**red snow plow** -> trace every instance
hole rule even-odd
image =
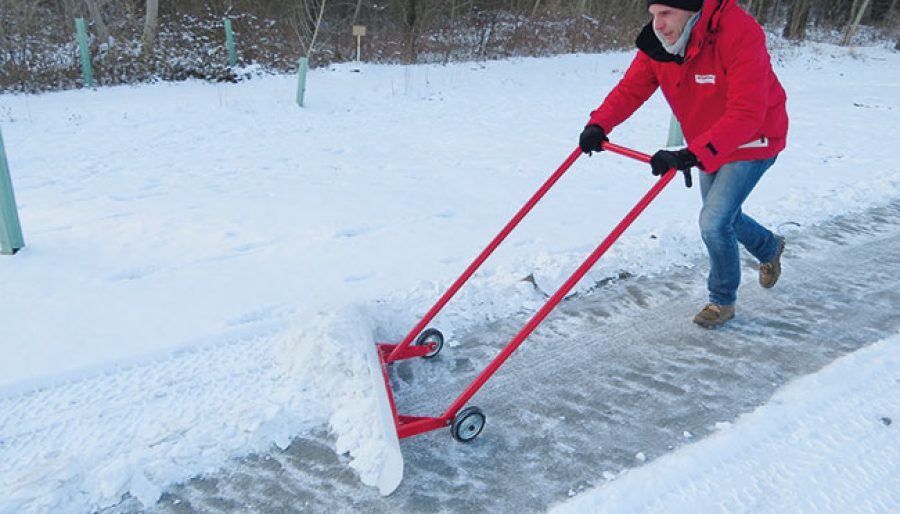
[[[633,222],[671,181],[678,172],[674,168],[665,173],[616,226],[611,232],[463,392],[438,417],[427,417],[403,415],[397,412],[388,374],[388,367],[396,361],[419,357],[427,359],[435,357],[442,348],[445,339],[439,330],[426,327],[501,243],[581,155],[581,149],[576,149],[526,203],[421,319],[398,344],[379,343],[374,346],[368,357],[379,405],[381,424],[390,448],[386,464],[378,484],[381,494],[389,494],[401,483],[403,472],[403,461],[398,439],[448,427],[454,439],[463,442],[470,442],[480,434],[487,418],[477,406],[465,406],[477,392],[483,386]],[[602,148],[649,164],[650,156],[605,141]],[[685,181],[689,184],[690,173],[685,172]]]

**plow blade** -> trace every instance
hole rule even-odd
[[[370,372],[371,386],[376,398],[376,407],[378,415],[374,430],[383,434],[383,463],[374,484],[382,495],[389,495],[398,487],[403,478],[404,464],[399,442],[394,404],[390,392],[386,368],[379,355],[380,348],[375,345],[364,345],[366,349],[366,359]]]

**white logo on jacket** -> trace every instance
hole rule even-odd
[[[704,75],[696,74],[695,76],[695,80],[697,84],[715,84],[716,80],[716,76],[713,74]]]

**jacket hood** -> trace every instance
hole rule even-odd
[[[651,59],[661,62],[675,62],[679,64],[692,58],[700,50],[707,35],[717,33],[722,13],[735,4],[736,0],[705,0],[703,5],[700,19],[694,27],[691,36],[684,58],[669,53],[663,48],[662,44],[654,33],[652,20],[645,25],[636,39],[635,43],[638,49],[647,54]]]

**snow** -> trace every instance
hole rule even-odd
[[[375,485],[388,451],[375,421],[378,404],[362,345],[399,341],[488,241],[571,152],[587,116],[625,71],[630,52],[432,66],[344,65],[309,72],[305,108],[295,106],[295,76],[263,77],[237,84],[191,82],[0,97],[0,118],[26,243],[19,255],[0,258],[0,463],[0,512],[91,511],[116,502],[127,492],[150,505],[168,485],[219,467],[226,459],[289,444],[291,438],[327,426],[365,483]],[[885,48],[844,49],[823,45],[781,48],[777,71],[789,93],[790,145],[751,197],[747,207],[760,221],[785,231],[900,197],[900,174],[890,142],[898,139],[900,56]],[[613,154],[582,157],[436,320],[453,346],[453,330],[538,307],[543,299],[524,278],[531,274],[540,288],[551,293],[654,182],[644,165]],[[696,228],[698,192],[682,188],[680,178],[668,188],[577,287],[577,291],[618,273],[653,274],[696,262],[704,253]],[[616,143],[650,153],[666,139],[669,114],[659,94],[611,136]],[[781,429],[742,421],[709,442],[745,430],[764,435]],[[755,455],[760,464],[775,463],[781,448]],[[828,491],[837,475],[823,475],[819,490]],[[861,451],[871,451],[875,438],[860,440]],[[863,356],[841,366],[866,366]],[[633,473],[651,473],[656,461]],[[672,480],[663,467],[658,480]]]
[[[773,396],[768,404],[740,418],[737,423],[705,439],[617,477],[597,489],[587,491],[550,510],[554,514],[600,513],[795,512],[841,513],[856,512],[886,513],[900,511],[900,444],[894,420],[900,412],[900,335],[873,344],[838,360],[817,373],[795,380]]]

